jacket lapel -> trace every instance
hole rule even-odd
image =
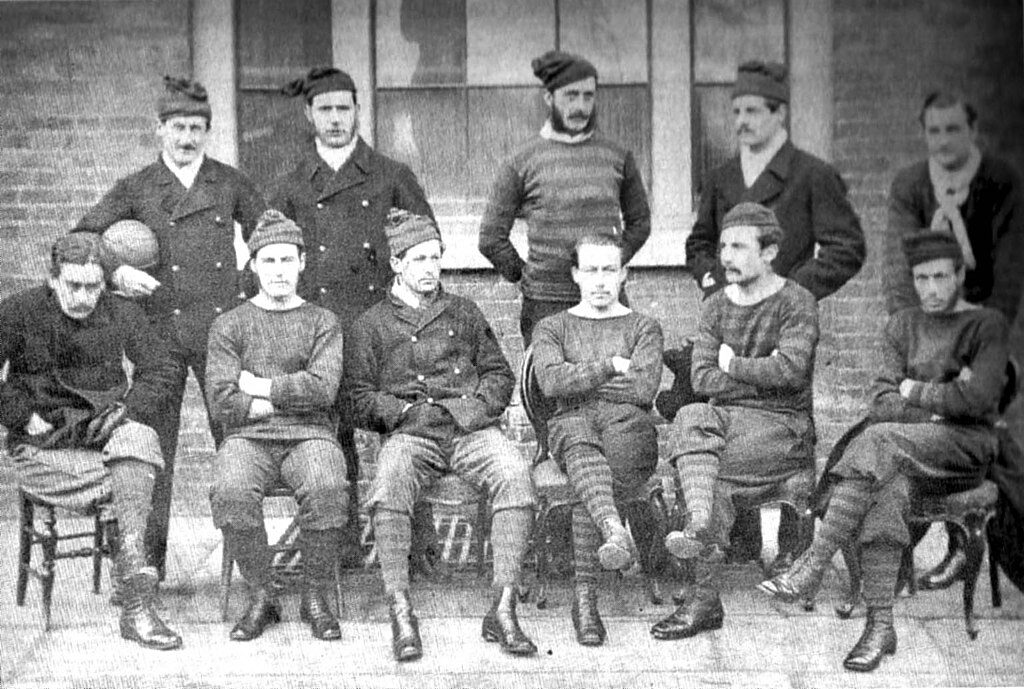
[[[743,200],[767,205],[779,195],[784,189],[789,176],[794,152],[794,148],[788,140],[771,160],[768,165],[755,181],[754,185],[748,189]],[[742,170],[740,176],[742,180]]]
[[[180,198],[175,206],[171,216],[171,220],[177,220],[214,206],[216,202],[217,173],[213,168],[208,157],[205,157],[193,185]],[[174,178],[168,169],[167,174]]]
[[[361,138],[357,142],[356,147],[348,161],[335,173],[329,177],[318,196],[318,201],[323,201],[344,190],[364,183],[369,175],[372,165],[369,159],[369,148]],[[323,174],[324,170],[322,168],[319,174]]]

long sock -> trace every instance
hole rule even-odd
[[[533,514],[531,508],[506,508],[493,513],[491,529],[491,542],[494,559],[494,576],[493,583],[495,587],[501,587],[518,584],[520,577],[523,558],[527,547]]]
[[[865,516],[870,508],[872,496],[870,478],[846,478],[837,485],[832,494],[825,517],[812,545],[817,555],[828,561],[844,545],[855,537]]]
[[[226,540],[230,545],[233,558],[237,562],[239,570],[246,582],[252,589],[263,588],[269,585],[271,581],[271,564],[272,554],[269,547],[267,533],[265,527],[262,523],[258,528],[251,528],[247,529],[228,526],[225,529]]]
[[[590,445],[576,445],[567,449],[564,453],[567,474],[574,490],[583,502],[590,516],[597,525],[610,518],[619,519],[619,514],[613,501],[612,474],[606,458]]]
[[[411,536],[411,517],[407,514],[378,507],[374,512],[372,520],[376,542],[376,548],[386,593],[409,590],[409,577],[408,573]]]
[[[143,462],[131,459],[120,459],[107,464],[112,497],[112,510],[117,519],[120,534],[134,534],[140,537],[144,533],[151,508],[153,487],[155,482],[155,468]]]
[[[863,595],[866,605],[870,608],[887,608],[891,611],[895,597],[895,587],[899,571],[902,553],[902,547],[885,543],[870,543],[863,547],[861,554],[861,562],[863,573]]]
[[[333,565],[337,558],[343,530],[337,527],[323,530],[301,530],[302,546],[301,550],[304,572],[304,579],[308,583],[317,587],[333,581]]]
[[[705,518],[710,518],[713,504],[714,492],[714,486],[719,470],[719,460],[716,455],[709,453],[696,453],[687,455],[677,462],[677,469],[680,479],[683,495],[688,512],[692,515],[697,514],[703,514]],[[698,526],[706,527],[706,523]]]
[[[597,552],[602,542],[601,534],[586,508],[582,505],[573,506],[572,517],[573,550],[575,565],[575,575],[577,584],[586,582],[595,583],[602,568],[598,559]]]

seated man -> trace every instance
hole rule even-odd
[[[826,468],[825,478],[833,482],[827,512],[812,544],[787,572],[761,584],[761,589],[787,600],[814,594],[835,552],[856,537],[862,545],[863,594],[868,607],[865,631],[843,663],[851,671],[875,670],[884,655],[896,653],[897,640],[891,612],[902,550],[910,541],[905,515],[910,489],[927,484],[928,491],[957,490],[981,483],[996,453],[998,444],[993,428],[1008,358],[1008,325],[1000,312],[968,303],[961,296],[965,275],[962,250],[954,237],[946,232],[930,232],[908,236],[903,242],[920,304],[897,312],[888,320],[880,359],[882,369],[874,382],[868,426],[850,442],[835,464]]]
[[[156,473],[164,468],[154,424],[164,410],[178,370],[164,342],[155,335],[143,311],[135,304],[105,292],[107,252],[98,234],[73,234],[59,238],[52,246],[49,284],[18,293],[0,302],[0,369],[9,364],[7,381],[0,384],[0,421],[9,431],[8,441],[19,486],[29,494],[66,509],[81,511],[108,500],[111,515],[116,519],[118,537],[112,540],[115,579],[121,603],[120,636],[146,647],[164,650],[181,647],[181,637],[166,626],[152,608],[150,579],[142,572],[145,562],[143,543]],[[130,386],[123,365],[123,355],[134,364],[134,372]]]
[[[716,582],[735,517],[734,494],[770,488],[807,469],[813,461],[814,430],[811,415],[813,360],[819,334],[817,309],[813,294],[790,279],[779,276],[771,268],[784,234],[772,210],[755,203],[740,203],[725,215],[719,241],[720,259],[728,285],[708,298],[702,310],[699,336],[694,346],[692,372],[694,388],[711,400],[682,407],[672,426],[672,464],[679,473],[688,517],[684,530],[669,532],[664,542],[671,555],[691,561],[694,580],[677,609],[650,630],[657,639],[679,639],[721,627],[725,617]]]
[[[572,487],[582,502],[573,508],[573,546],[575,565],[575,595],[571,611],[578,643],[590,646],[603,644],[606,632],[596,605],[598,564],[607,569],[625,569],[633,563],[635,547],[616,506],[637,493],[652,474],[657,464],[657,434],[649,412],[660,383],[663,336],[658,322],[621,304],[618,297],[627,275],[622,244],[615,237],[588,235],[577,241],[572,251],[572,279],[580,288],[581,302],[567,311],[543,319],[534,330],[533,342],[536,377],[544,394],[555,401],[556,410],[549,423],[552,454],[567,473]],[[652,524],[641,517],[630,520],[634,531],[649,533]]]
[[[223,531],[231,551],[224,554],[235,559],[250,591],[248,607],[230,633],[231,640],[246,641],[260,636],[267,625],[280,620],[280,609],[270,567],[271,557],[262,511],[265,492],[282,482],[293,490],[298,505],[304,581],[299,612],[302,620],[310,624],[313,637],[324,640],[340,639],[340,628],[324,589],[333,579],[333,567],[347,515],[346,459],[337,440],[333,404],[342,376],[342,340],[334,313],[299,298],[296,291],[305,256],[301,228],[274,209],[263,213],[247,243],[251,256],[251,266],[259,284],[258,295],[214,320],[209,339],[207,373],[208,404],[215,421],[222,425],[226,437],[215,457],[211,502],[214,524]]]
[[[409,595],[408,563],[412,509],[418,497],[441,473],[454,472],[476,487],[487,490],[493,509],[491,536],[494,559],[494,603],[482,622],[483,639],[500,642],[503,651],[516,655],[534,655],[537,646],[520,630],[516,614],[516,591],[533,516],[534,496],[528,464],[497,426],[511,396],[515,378],[487,321],[473,301],[445,293],[440,283],[440,262],[443,250],[439,229],[431,218],[393,209],[385,227],[395,279],[386,297],[357,319],[346,347],[346,381],[351,391],[357,424],[385,435],[368,501],[391,619],[394,657],[401,662],[421,657],[422,646]]]

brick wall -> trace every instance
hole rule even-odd
[[[36,282],[45,273],[48,244],[71,227],[78,218],[119,177],[155,158],[154,103],[162,74],[190,74],[189,3],[175,0],[166,2],[0,2],[0,138],[0,298]]]

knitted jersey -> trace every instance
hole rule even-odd
[[[334,314],[323,308],[306,302],[295,308],[281,311],[266,310],[248,301],[214,320],[211,330],[206,374],[208,403],[213,421],[223,424],[226,437],[273,440],[335,439],[334,404],[342,375],[342,339]],[[238,381],[241,370],[272,380],[270,400],[276,410],[271,416],[255,420],[248,419],[247,415],[253,398],[239,390]]]
[[[649,410],[660,384],[662,369],[663,334],[660,324],[652,318],[633,312],[620,316],[604,319],[584,318],[565,311],[544,319],[536,326],[532,342],[537,380],[546,396],[557,398],[559,411],[596,399],[617,403],[627,403]],[[624,374],[615,374],[610,358],[617,355],[631,360],[630,369]]]
[[[538,137],[502,168],[493,186],[481,224],[479,249],[507,280],[519,283],[525,297],[542,301],[579,301],[579,292],[571,277],[571,250],[576,240],[587,234],[598,232],[620,235],[626,247],[624,259],[628,261],[645,242],[650,234],[650,212],[642,180],[631,153],[612,141],[597,134],[582,142],[570,144]],[[528,258],[524,262],[508,238],[516,217],[525,219],[528,225]]]
[[[722,289],[707,298],[702,309],[699,335],[693,349],[692,376],[694,391],[718,402],[777,411],[811,412],[811,387],[815,349],[819,335],[817,306],[813,295],[790,278],[779,291],[752,305],[735,304]],[[727,373],[719,369],[720,344],[728,344],[736,353]]]

